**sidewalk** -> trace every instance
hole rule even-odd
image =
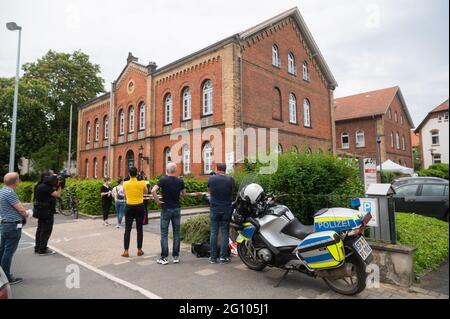
[[[186,216],[202,214],[209,213],[209,206],[197,206],[199,207],[186,208],[182,208],[181,210],[181,214],[182,216]],[[159,219],[160,217],[160,210],[157,211],[153,210],[148,213],[149,219]],[[100,219],[103,217],[100,215],[90,215],[81,213],[78,215],[82,218],[96,219]],[[113,218],[117,215],[113,213],[109,214],[109,218]]]

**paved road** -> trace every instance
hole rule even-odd
[[[261,272],[255,272],[247,269],[238,258],[233,258],[231,263],[226,265],[211,265],[205,258],[197,258],[190,253],[190,245],[182,244],[181,263],[164,266],[155,263],[160,250],[159,220],[151,220],[144,235],[144,246],[145,256],[136,257],[136,234],[133,230],[131,241],[130,258],[126,259],[121,256],[123,241],[123,229],[117,229],[113,226],[104,227],[101,220],[83,219],[75,220],[62,216],[56,216],[56,222],[50,245],[57,248],[63,254],[77,259],[89,266],[92,270],[114,278],[129,287],[139,288],[143,295],[137,295],[131,290],[113,283],[108,284],[116,289],[106,287],[106,279],[81,268],[81,278],[88,277],[89,287],[85,287],[82,278],[80,291],[68,291],[65,287],[65,268],[69,261],[65,257],[56,255],[44,257],[34,256],[31,251],[21,250],[15,262],[16,271],[23,271],[23,276],[31,280],[16,288],[17,298],[39,297],[40,291],[46,291],[49,297],[77,298],[82,297],[133,298],[146,296],[152,298],[217,298],[224,299],[237,298],[241,299],[250,298],[285,299],[308,298],[345,298],[330,291],[321,279],[314,279],[298,273],[291,273],[278,289],[273,287],[283,273],[275,269],[266,269]],[[426,290],[414,292],[383,284],[378,288],[367,289],[355,298],[448,298],[448,296],[436,294],[430,295]],[[53,257],[56,261],[54,266],[41,265],[41,270],[33,274],[32,270],[37,266],[36,262],[45,262]],[[24,231],[32,235],[35,231],[35,221],[25,227]]]
[[[16,275],[25,278],[22,283],[12,286],[12,291],[14,299],[33,299],[37,298],[42,299],[98,299],[102,298],[115,299],[128,299],[145,298],[141,293],[131,290],[103,277],[92,271],[80,266],[69,259],[63,256],[56,254],[49,256],[39,256],[34,254],[34,242],[32,238],[24,234],[19,245],[19,249],[14,258],[12,269]],[[79,288],[68,288],[66,285],[66,279],[74,274],[74,267],[79,270],[80,283]],[[69,286],[73,287],[74,281],[68,280]]]

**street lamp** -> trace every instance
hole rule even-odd
[[[11,31],[19,31],[18,44],[17,56],[16,75],[15,81],[14,102],[13,106],[12,127],[11,136],[10,151],[9,168],[9,172],[14,172],[15,150],[16,137],[17,115],[18,96],[19,82],[20,58],[21,36],[21,30],[23,29],[14,22],[8,22],[6,25],[7,29]]]
[[[381,148],[382,136],[384,135],[377,135],[376,139],[377,145],[377,157],[379,158],[380,172],[380,181],[382,184],[382,165],[381,152]]]
[[[145,160],[148,164],[149,158],[144,156],[143,157],[143,152],[144,148],[141,144],[138,150],[139,152],[139,171],[142,171],[143,165],[143,160]]]

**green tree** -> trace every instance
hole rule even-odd
[[[17,118],[16,145],[16,152],[15,156],[16,170],[20,157],[32,158],[32,154],[40,149],[46,142],[45,136],[49,129],[47,122],[48,110],[48,87],[44,81],[37,79],[21,79],[19,83],[18,109]],[[14,93],[14,78],[0,78],[0,172],[2,175],[8,170],[11,126],[12,124],[12,112]]]
[[[104,92],[103,80],[99,75],[101,66],[91,63],[88,55],[80,51],[76,51],[72,53],[61,53],[50,50],[41,58],[34,63],[28,63],[23,66],[24,74],[23,79],[38,80],[45,82],[48,87],[48,106],[47,121],[49,128],[46,133],[47,143],[49,145],[46,149],[55,149],[50,153],[57,157],[51,160],[53,169],[59,170],[63,167],[63,163],[67,158],[70,112],[70,107],[73,106],[72,135],[72,156],[76,148],[77,142],[77,126],[78,118],[76,113],[80,105],[95,97],[100,93]],[[42,151],[36,154],[40,160],[44,160],[43,164],[48,163],[48,156],[43,156]],[[41,162],[36,165],[42,167]]]

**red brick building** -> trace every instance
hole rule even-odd
[[[360,157],[366,157],[377,158],[377,136],[381,141],[380,145],[381,163],[389,159],[403,166],[409,167],[413,167],[411,136],[411,130],[414,125],[399,86],[390,88],[374,91],[336,99],[335,104],[336,132],[336,148],[339,153],[353,154]]]
[[[248,128],[279,128],[279,151],[307,149],[313,150],[334,151],[334,122],[333,93],[337,84],[298,9],[294,8],[247,30],[225,39],[159,69],[154,62],[144,66],[130,53],[125,67],[113,85],[112,91],[84,104],[79,108],[78,143],[78,173],[80,177],[124,176],[128,166],[135,165],[148,176],[163,175],[166,162],[172,160],[181,164],[181,174],[207,175],[213,168],[213,162],[239,162],[248,155],[246,139],[224,139],[225,129]],[[194,140],[192,133],[176,155],[171,151],[179,141],[169,138],[178,130],[203,133],[200,140]],[[222,136],[208,136],[210,128],[217,128]],[[244,149],[243,157],[234,152],[239,145]],[[108,148],[111,162],[108,166]],[[110,111],[112,101],[110,120],[108,116]]]

